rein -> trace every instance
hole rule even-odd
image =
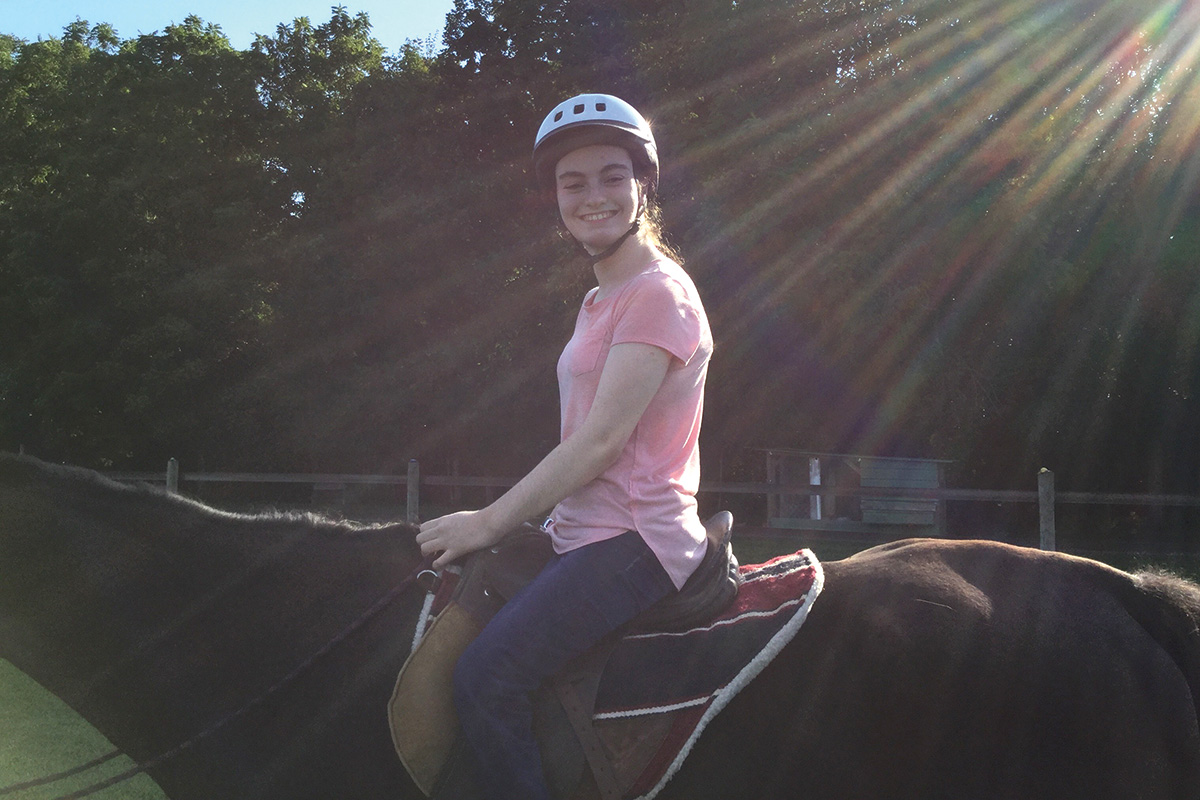
[[[156,767],[194,746],[263,703],[302,675],[316,662],[405,593],[410,586],[422,576],[430,572],[432,557],[427,557],[406,577],[386,593],[337,635],[263,692],[232,713],[226,715],[184,742],[147,761],[136,764],[125,771],[75,791],[55,797],[54,800],[71,800],[88,796],[125,781]],[[121,753],[117,750],[70,769],[40,778],[0,788],[0,796],[12,794],[26,789],[53,783],[86,771],[118,757]]]

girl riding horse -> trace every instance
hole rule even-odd
[[[650,125],[634,107],[612,95],[584,94],[562,102],[544,119],[534,143],[534,169],[541,188],[555,196],[562,224],[587,255],[598,285],[584,296],[573,333],[557,364],[561,409],[561,443],[508,492],[484,509],[455,513],[423,524],[418,538],[423,554],[439,554],[433,565],[439,568],[473,551],[493,545],[524,521],[554,508],[547,527],[556,555],[535,580],[500,611],[461,657],[455,671],[455,705],[479,775],[486,774],[491,798],[550,800],[531,724],[530,692],[574,658],[684,584],[704,557],[707,537],[694,500],[699,481],[698,441],[712,337],[695,284],[663,245],[654,219],[660,161]]]

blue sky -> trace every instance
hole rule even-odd
[[[0,0],[0,32],[28,40],[60,35],[64,27],[78,17],[92,23],[109,22],[123,40],[144,33],[152,33],[195,13],[206,22],[218,24],[236,49],[248,49],[256,33],[273,33],[277,24],[305,15],[316,25],[330,20],[332,6],[343,4],[352,15],[366,10],[372,23],[373,35],[393,54],[409,39],[422,40],[431,35],[439,49],[445,16],[453,5],[453,0],[349,0],[339,3],[334,0]]]

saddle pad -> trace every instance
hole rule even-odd
[[[740,567],[744,582],[732,607],[708,624],[682,632],[632,634],[621,639],[608,660],[598,690],[593,718],[603,740],[606,728],[623,729],[636,718],[661,717],[659,724],[670,728],[626,796],[651,799],[678,770],[706,725],[764,668],[796,634],[823,585],[823,571],[815,556],[807,549],[760,564]]]

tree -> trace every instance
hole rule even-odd
[[[1169,26],[1151,24],[1146,4],[1087,0],[1038,7],[1004,0],[686,0],[455,0],[439,53],[411,44],[389,58],[370,35],[369,19],[336,7],[326,25],[297,19],[240,54],[199,19],[132,42],[81,21],[46,43],[0,38],[0,335],[15,345],[0,352],[0,444],[26,443],[80,461],[195,453],[227,465],[269,461],[278,468],[387,469],[412,456],[462,460],[464,469],[515,474],[547,450],[557,436],[553,366],[590,275],[554,232],[554,210],[531,186],[528,151],[542,111],[574,92],[603,90],[624,96],[652,117],[665,167],[661,187],[668,230],[700,287],[718,340],[708,391],[704,451],[711,460],[759,445],[955,458],[959,475],[982,486],[1021,482],[1047,464],[1067,483],[1126,487],[1146,474],[1165,489],[1196,486],[1195,407],[1200,371],[1197,319],[1195,110],[1200,104],[1191,48],[1197,12],[1181,6]]]
[[[167,454],[204,440],[207,414],[269,313],[270,279],[261,258],[284,207],[262,166],[262,115],[247,62],[216,29],[191,16],[183,24],[114,47],[111,28],[76,22],[59,38],[21,46],[5,85],[4,151],[0,182],[6,189],[2,224],[4,337],[10,344],[3,356],[4,440],[88,462]]]

